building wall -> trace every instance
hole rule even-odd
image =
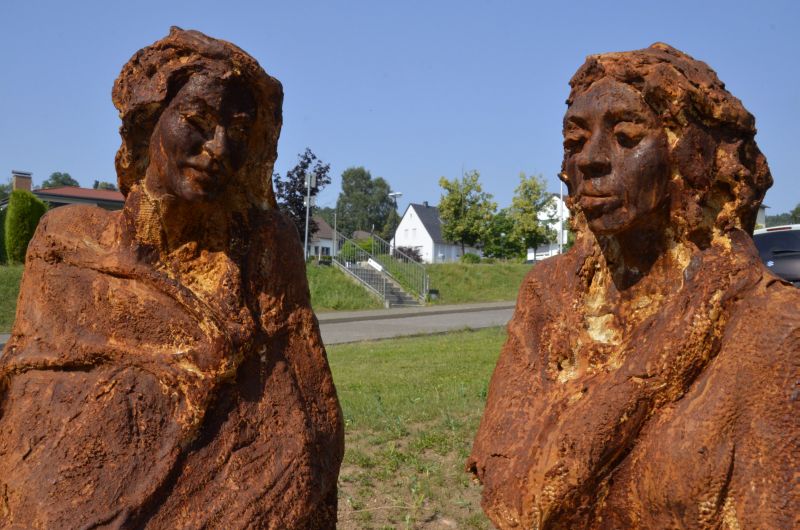
[[[308,250],[308,256],[312,256],[315,257],[332,255],[333,251],[333,241],[330,239],[321,239],[319,240],[315,240],[309,241]]]
[[[391,244],[397,247],[410,247],[419,248],[423,261],[429,263],[433,262],[434,252],[434,243],[415,211],[413,207],[409,207],[406,211],[398,226]]]

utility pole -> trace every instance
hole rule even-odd
[[[338,238],[337,223],[337,219],[338,209],[334,209],[334,217],[333,250],[333,256],[337,255]]]
[[[316,187],[316,176],[313,174],[307,174],[306,177],[307,194],[305,202],[306,210],[305,228],[304,247],[304,257],[306,261],[308,258],[308,248],[309,226],[309,222],[310,210],[312,205],[311,194],[311,187]]]
[[[392,192],[387,195],[393,199],[395,212],[399,218],[399,212],[397,212],[397,198],[403,195],[402,192]],[[392,247],[389,251],[394,252],[394,247],[396,247],[396,240],[395,233],[398,227],[399,226],[393,226],[392,241]]]

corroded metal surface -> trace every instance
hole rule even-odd
[[[0,528],[334,528],[336,513],[336,482],[343,451],[341,414],[315,317],[311,311],[302,251],[295,228],[277,209],[270,182],[281,123],[282,88],[250,56],[231,44],[174,27],[169,36],[138,52],[123,68],[112,95],[123,122],[116,169],[126,202],[122,213],[82,206],[54,209],[43,218],[28,252],[15,325],[0,362]]]
[[[800,528],[800,493],[796,476],[800,462],[800,292],[763,269],[750,237],[758,205],[772,181],[766,162],[756,145],[754,119],[706,65],[662,43],[644,50],[591,56],[573,77],[564,124],[564,175],[578,240],[568,254],[537,264],[522,285],[506,343],[491,381],[486,409],[467,466],[484,485],[482,506],[498,528],[566,529],[577,528]]]

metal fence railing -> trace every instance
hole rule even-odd
[[[429,277],[424,266],[377,235],[373,234],[371,238],[371,252],[373,259],[382,265],[386,270],[404,289],[418,298],[421,303],[425,303],[429,287]]]
[[[367,272],[373,272],[382,277],[388,276],[405,291],[417,299],[421,303],[425,303],[429,285],[429,279],[424,266],[405,254],[392,247],[390,243],[373,234],[368,242],[357,242],[344,236],[334,230],[334,239],[333,260],[343,269],[352,274],[356,273],[367,277],[376,275]],[[383,291],[379,292],[381,285],[375,285],[373,289],[386,300],[386,286],[382,287]],[[377,284],[377,276],[374,282]]]
[[[384,275],[370,264],[371,255],[354,241],[334,231],[334,247],[332,257],[332,261],[342,270],[353,277],[378,296],[385,302],[387,297],[387,281]]]

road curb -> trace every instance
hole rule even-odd
[[[320,324],[331,324],[353,322],[417,317],[421,316],[466,313],[505,309],[514,309],[516,302],[507,302],[488,305],[477,306],[473,305],[464,307],[452,306],[445,308],[427,307],[408,309],[383,310],[382,312],[356,314],[345,316],[338,316],[334,313],[325,313],[317,314],[317,318]]]

